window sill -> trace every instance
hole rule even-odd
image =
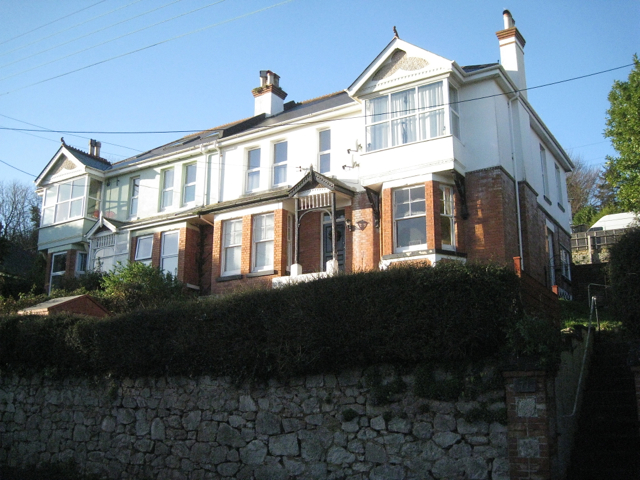
[[[366,147],[364,147],[365,151],[361,152],[360,155],[367,155],[399,148],[411,145],[416,145],[416,144],[439,140],[450,137],[451,138],[458,138],[450,133],[444,135],[427,139],[419,140],[413,142],[405,143],[400,145],[390,146],[374,150],[366,151]]]
[[[216,282],[224,282],[236,280],[239,280],[243,278],[243,275],[239,274],[235,275],[231,275],[223,276],[216,278]]]
[[[264,271],[261,271],[248,273],[246,276],[249,278],[265,276],[272,275],[276,275],[278,272],[275,270],[268,270]]]

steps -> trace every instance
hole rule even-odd
[[[627,343],[616,340],[609,334],[600,331],[595,339],[593,355],[573,450],[567,480],[640,480],[640,438],[634,379],[633,375],[626,363],[629,348]]]

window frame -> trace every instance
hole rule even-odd
[[[326,128],[318,131],[318,172],[322,174],[329,173],[331,170],[331,128]],[[328,133],[328,145],[323,145],[323,136]],[[323,168],[323,164],[326,160],[327,168]],[[322,148],[326,146],[329,148]]]
[[[247,193],[251,193],[260,190],[260,183],[261,151],[261,147],[247,149],[247,160],[246,189],[245,189]],[[257,154],[257,166],[252,166],[252,155]],[[252,188],[251,186],[253,177],[257,178],[256,179],[256,186]]]
[[[196,203],[196,196],[197,174],[197,163],[193,163],[185,164],[183,167],[183,176],[182,199],[182,206],[193,205]],[[187,189],[193,189],[193,200],[187,200]],[[192,182],[188,182],[190,168],[194,168],[194,177]]]
[[[426,214],[426,188],[424,184],[418,184],[397,188],[392,191],[392,204],[393,240],[394,252],[398,253],[420,250],[428,249]],[[424,243],[403,246],[399,245],[398,230],[398,223],[408,220],[415,219],[417,218],[424,218]],[[397,197],[399,192],[416,190],[421,189],[423,194],[422,201],[424,205],[424,211],[420,214],[405,216],[398,219],[397,212]],[[408,203],[410,205],[416,201],[420,200],[419,196],[415,201],[411,201],[411,193],[409,193],[409,202],[403,202],[402,204]]]
[[[173,207],[174,200],[175,180],[175,171],[174,167],[173,167],[162,170],[161,178],[160,201],[160,210],[162,211],[167,210]],[[171,173],[171,184],[169,187],[167,184],[168,173]],[[169,203],[166,202],[167,198],[171,199]]]
[[[161,249],[160,268],[163,273],[167,273],[171,274],[174,278],[178,277],[179,264],[180,242],[180,230],[174,230],[162,232],[161,237]],[[165,248],[167,243],[166,238],[170,236],[177,236],[176,245],[176,249],[175,253],[171,252],[165,252]],[[174,259],[175,257],[175,273],[166,271],[165,264],[165,260]]]
[[[285,141],[281,141],[273,143],[273,186],[286,185],[287,183],[288,157],[288,143],[285,139]],[[277,172],[282,170],[284,173],[284,177],[282,181],[278,182],[277,179],[278,177]],[[278,153],[279,145],[281,150],[284,145],[284,159],[280,158],[279,157]]]
[[[568,249],[561,245],[560,248],[561,260],[562,274],[567,280],[571,281],[571,263],[572,259],[571,254]]]
[[[52,254],[51,261],[50,273],[49,278],[49,294],[53,289],[54,277],[62,277],[66,274],[67,262],[68,258],[67,253],[69,252],[58,252]],[[63,260],[64,264],[64,268],[61,270],[54,270],[56,263],[56,258],[61,256],[65,259]]]
[[[87,270],[88,264],[88,253],[86,252],[76,251],[76,259],[75,272],[76,276],[80,276],[85,274]],[[79,260],[84,257],[83,261]],[[84,268],[80,267],[84,264]]]
[[[449,250],[456,251],[456,235],[455,212],[455,192],[453,186],[449,185],[440,185],[441,196],[440,201],[441,240],[441,248],[444,250]],[[444,235],[443,224],[448,221],[450,231],[449,238],[450,244],[444,244]],[[447,191],[449,196],[447,199]]]
[[[222,223],[222,232],[221,265],[221,276],[239,275],[241,273],[242,265],[242,242],[243,218],[233,218],[235,219],[224,220]],[[231,249],[238,249],[240,255],[237,269],[227,270],[227,257],[226,252]],[[228,240],[232,240],[234,235],[237,235],[238,231],[232,232],[229,231],[232,225],[239,226],[239,243],[229,243]]]
[[[140,176],[136,176],[131,178],[130,183],[130,188],[129,211],[129,217],[134,218],[138,216],[139,200]],[[135,209],[134,206],[134,200],[135,202]]]
[[[87,180],[92,180],[87,176],[73,179],[50,186],[45,189],[42,202],[42,211],[41,226],[45,226],[52,225],[74,220],[85,217],[85,210],[88,184]],[[67,185],[69,189],[69,197],[60,201],[61,192],[65,191],[60,187],[66,187]],[[72,204],[76,204],[79,200],[80,206],[79,210],[75,207],[79,212],[72,216]],[[59,212],[62,212],[62,208],[66,208],[66,217],[62,218],[58,218]],[[74,197],[74,189],[81,189],[82,193]],[[47,221],[48,211],[53,215],[50,221]],[[55,199],[47,195],[52,192],[55,192]]]
[[[148,265],[152,265],[153,243],[153,234],[149,235],[145,235],[137,237],[136,242],[136,250],[134,256],[134,261]],[[145,241],[150,239],[151,243],[149,250],[148,256],[142,256],[142,253],[140,251],[140,247],[143,241]]]
[[[458,89],[447,79],[442,79],[437,81],[406,88],[365,100],[365,135],[366,153],[373,152],[428,140],[445,137],[451,135],[460,138],[459,125],[459,110],[456,105],[455,109],[449,102],[452,90],[458,95]],[[392,97],[412,91],[413,107],[407,106],[405,110],[393,111]],[[410,121],[413,125],[413,133],[401,141],[394,142],[394,124],[399,122],[406,124]],[[423,101],[430,96],[424,96],[420,93],[426,91],[439,83],[440,87],[436,94],[435,103]],[[432,122],[438,127],[438,115],[442,116],[441,131],[432,136],[430,134]],[[452,111],[457,120],[457,135],[453,134]],[[385,108],[380,109],[380,113],[371,113],[375,111],[374,102],[378,107],[383,105],[382,98],[386,98]],[[380,141],[371,141],[375,137]],[[445,108],[448,103],[450,108]],[[435,116],[435,121],[431,120]],[[385,138],[380,138],[381,134]]]
[[[252,216],[252,228],[251,253],[252,251],[251,272],[256,273],[274,270],[274,263],[275,217],[274,213],[265,213]],[[267,245],[266,249],[270,243],[271,260],[271,264],[258,265],[258,249],[263,245]],[[261,229],[267,234],[264,238],[258,236],[257,219],[262,218],[266,219],[270,216],[270,223],[263,223],[263,227]]]
[[[563,207],[564,203],[563,193],[562,191],[561,172],[560,168],[558,164],[554,162],[555,172],[556,188],[557,202],[560,207]]]
[[[540,152],[541,169],[543,188],[543,194],[546,200],[548,200],[549,196],[548,170],[547,161],[546,150],[542,144],[539,144]]]
[[[460,125],[459,100],[459,89],[450,82],[448,82],[449,87],[448,90],[449,118],[450,130],[451,135],[461,140]]]

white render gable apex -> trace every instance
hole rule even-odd
[[[446,74],[452,70],[454,62],[395,37],[352,84],[346,91],[352,97],[358,97],[384,90],[408,83]]]

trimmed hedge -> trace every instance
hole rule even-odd
[[[178,304],[162,309],[136,312],[104,319],[97,319],[75,316],[27,317],[11,316],[0,319],[0,369],[4,372],[36,371],[60,375],[66,374],[131,376],[184,375],[228,375],[238,379],[262,379],[341,370],[345,368],[383,363],[414,365],[422,362],[496,357],[507,343],[513,344],[513,329],[523,318],[517,277],[509,269],[488,265],[468,265],[452,262],[430,267],[398,267],[385,271],[343,275],[274,290],[258,290]]]
[[[617,243],[610,247],[609,271],[612,289],[612,300],[615,317],[634,335],[640,335],[640,228],[635,228],[624,234]]]

